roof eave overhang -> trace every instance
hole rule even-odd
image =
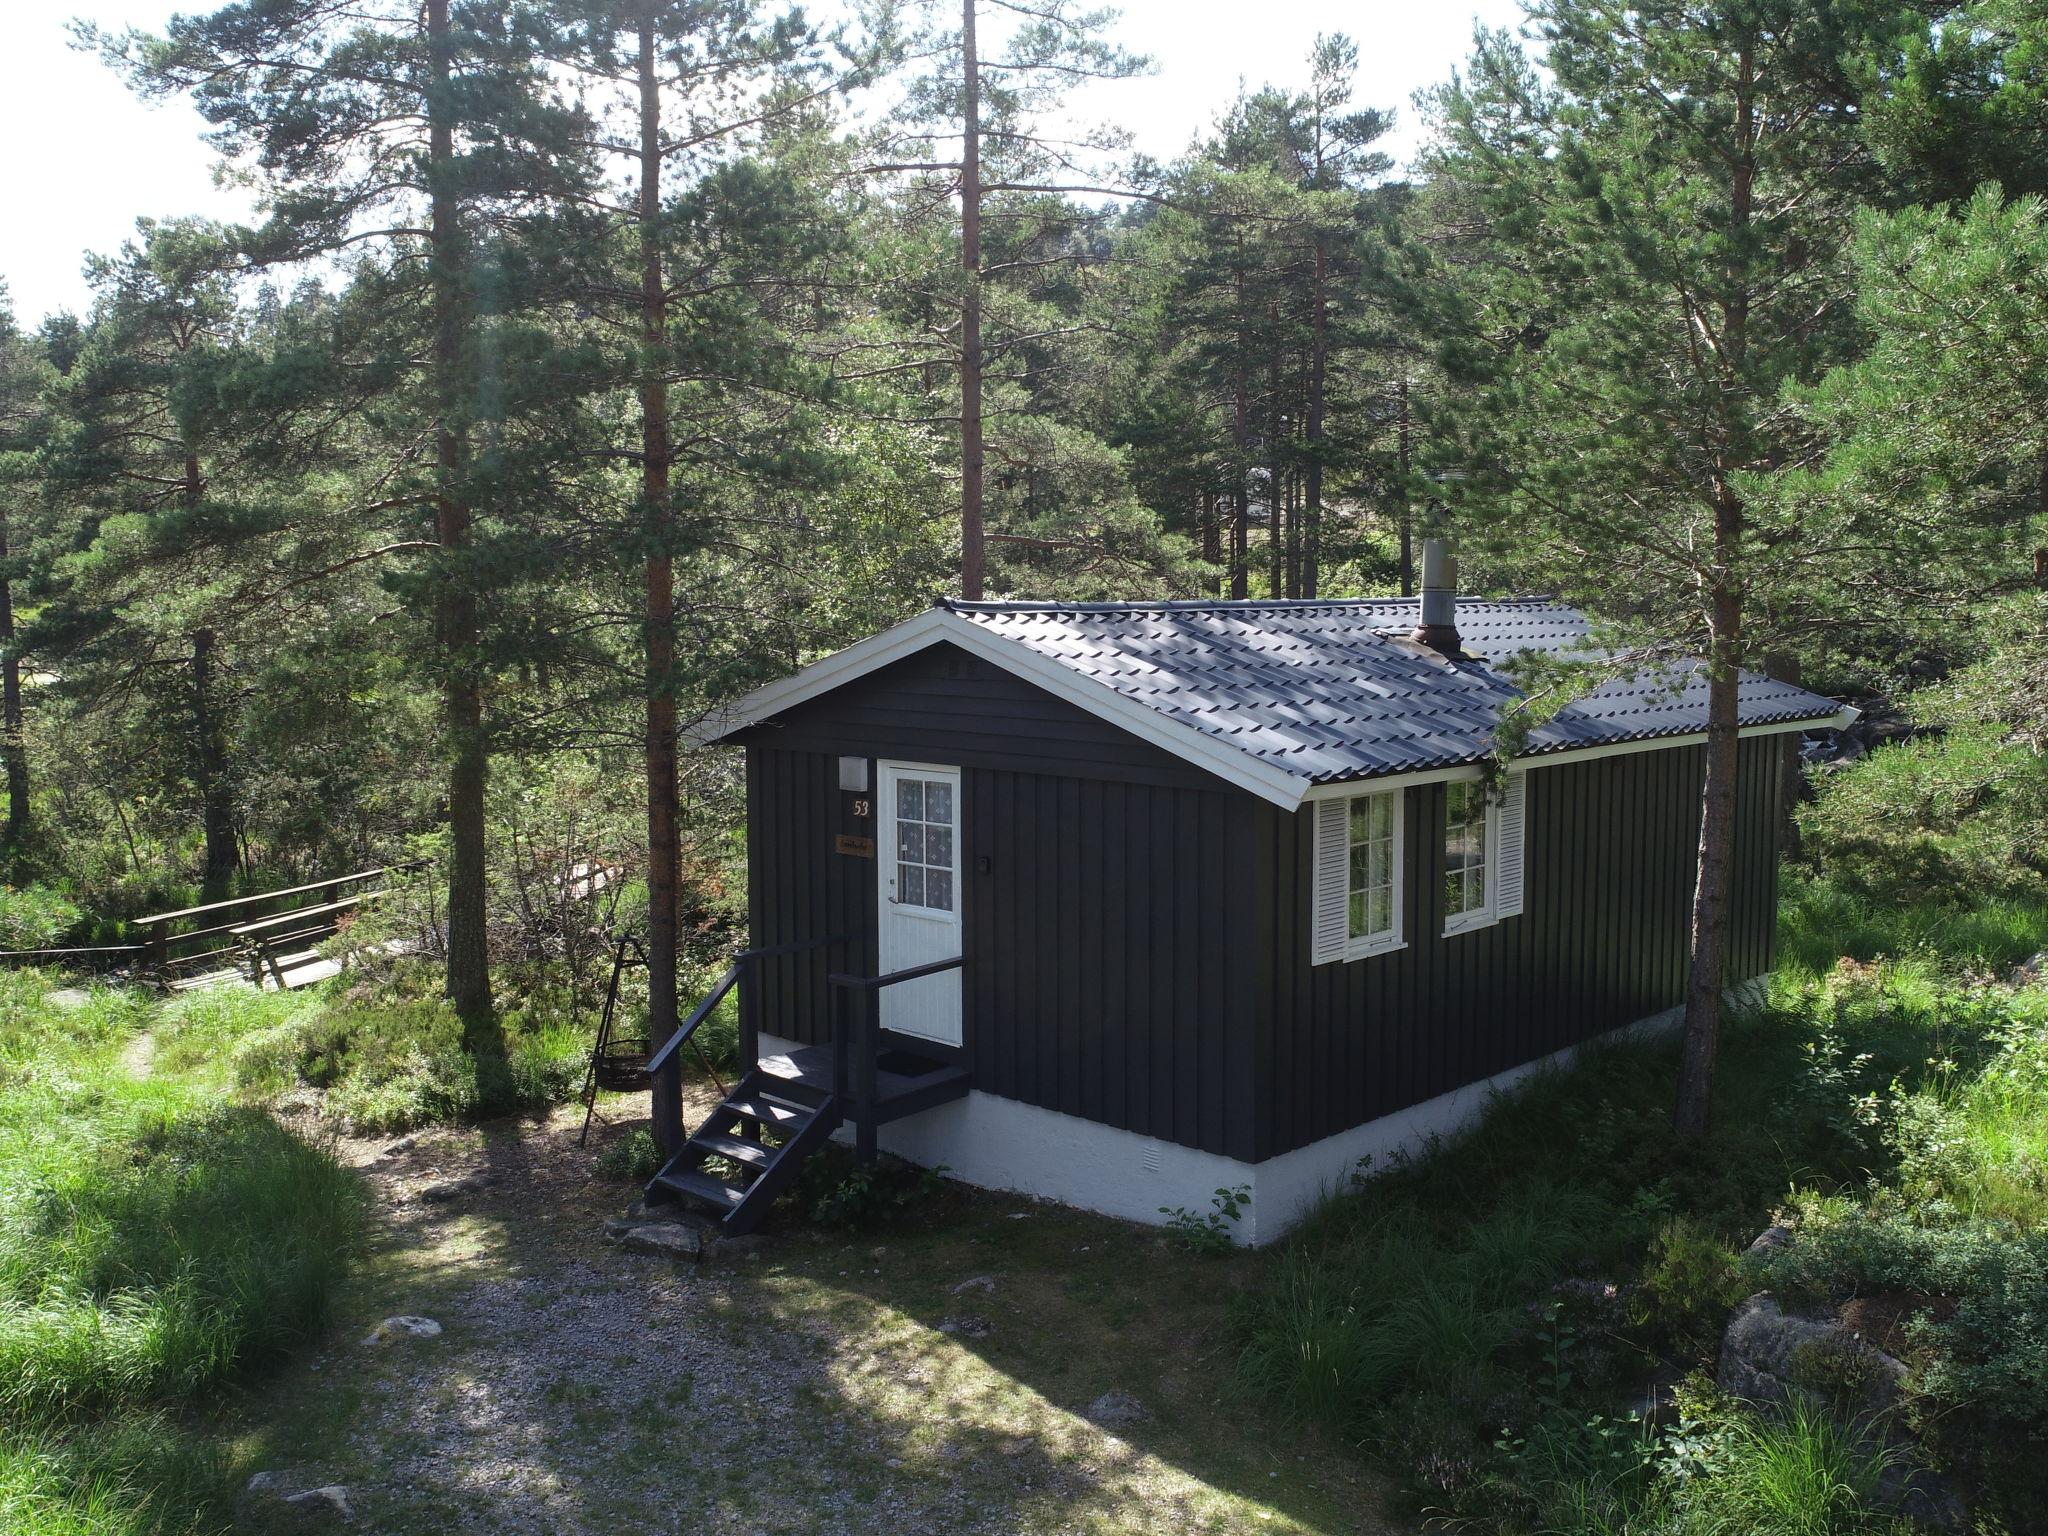
[[[1311,800],[1479,776],[1483,766],[1475,761],[1421,770],[1317,783],[1281,769],[1164,716],[1016,642],[1002,639],[971,619],[943,608],[934,608],[767,685],[700,720],[683,734],[691,746],[711,745],[940,642],[948,642],[1234,786],[1290,812]],[[1527,754],[1517,764],[1532,770],[1626,753],[1691,745],[1707,740],[1705,731]],[[1744,737],[1851,725],[1861,712],[1846,705],[1829,714],[1742,727]]]
[[[1484,776],[1484,763],[1477,760],[1383,775],[1319,782],[1307,790],[1304,799],[1312,801],[1428,783],[1476,779]],[[1705,730],[1524,754],[1515,760],[1515,768],[1531,770],[1586,762],[1614,756],[1703,744],[1708,739]],[[1845,704],[1829,714],[1753,724],[1739,728],[1742,739],[1826,728],[1843,729],[1860,717],[1861,711]]]

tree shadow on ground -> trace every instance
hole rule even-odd
[[[601,1242],[599,1229],[636,1191],[592,1176],[601,1148],[634,1124],[614,1118],[579,1152],[580,1104],[549,1117],[505,1120],[357,1151],[379,1199],[375,1246],[325,1349],[247,1407],[251,1428],[237,1454],[247,1470],[286,1465],[350,1484],[366,1525],[394,1536],[445,1530],[582,1532],[661,1531],[1349,1531],[1385,1529],[1377,1489],[1343,1448],[1264,1420],[1229,1394],[1228,1295],[1260,1260],[1242,1255],[1211,1266],[1167,1251],[1149,1231],[952,1187],[878,1232],[834,1233],[785,1215],[754,1258],[697,1267],[623,1253]],[[360,1342],[381,1315],[418,1311],[445,1324],[442,1338],[373,1347]],[[1080,1410],[1108,1391],[1128,1392],[1150,1416],[1112,1430],[1089,1423]]]

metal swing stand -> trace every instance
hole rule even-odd
[[[650,1092],[650,1044],[645,1038],[614,1036],[621,978],[629,962],[644,969],[648,960],[639,938],[628,932],[614,933],[614,961],[601,1018],[589,1061],[583,1093],[587,1113],[578,1140],[579,1149],[585,1145],[594,1116],[598,1090],[626,1093]],[[694,1038],[689,1041],[705,1071],[724,1098],[727,1090],[701,1045]]]

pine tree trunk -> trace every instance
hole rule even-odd
[[[471,514],[460,483],[467,447],[455,420],[462,393],[464,252],[457,218],[451,83],[452,62],[447,0],[425,0],[432,71],[429,158],[431,221],[431,280],[434,323],[432,362],[437,407],[436,458],[440,482],[436,503],[436,535],[446,562],[435,617],[443,668],[443,707],[451,757],[448,796],[452,848],[447,914],[446,994],[465,1018],[482,1018],[492,1011],[486,941],[485,800],[488,764],[482,717],[477,609],[470,571],[459,562],[470,538]]]
[[[1217,494],[1211,490],[1201,493],[1199,514],[1203,560],[1213,567],[1220,567],[1223,562],[1222,540]],[[1212,583],[1220,592],[1221,580],[1212,577]]]
[[[645,723],[649,903],[646,950],[649,988],[647,1038],[654,1047],[667,1040],[678,1026],[679,817],[673,556],[674,518],[670,482],[672,452],[665,361],[668,316],[659,228],[661,205],[660,89],[656,73],[655,35],[652,17],[644,14],[638,25],[640,156],[638,227],[641,263],[642,421],[642,511],[647,550],[645,577],[647,693]],[[652,1085],[651,1130],[664,1158],[681,1148],[680,1062],[672,1060],[673,1070],[664,1071]]]
[[[1415,595],[1415,569],[1412,508],[1408,483],[1412,465],[1411,427],[1408,380],[1404,378],[1397,383],[1398,417],[1398,467],[1400,482],[1398,495],[1400,592],[1404,598]]]
[[[238,854],[226,768],[226,749],[215,697],[215,632],[202,626],[191,634],[191,664],[193,759],[200,800],[204,847],[202,887],[208,901],[225,896],[237,864]],[[187,509],[196,508],[204,495],[204,480],[198,454],[188,448],[184,457],[181,497]]]
[[[1267,460],[1268,484],[1266,503],[1269,522],[1268,557],[1269,596],[1276,599],[1288,595],[1285,579],[1286,557],[1281,499],[1283,487],[1281,465],[1282,417],[1278,336],[1279,326],[1278,304],[1275,300],[1269,312],[1275,339],[1269,354],[1268,383],[1269,394]]]
[[[1297,598],[1301,596],[1301,514],[1303,502],[1303,492],[1301,476],[1298,469],[1290,475],[1286,502],[1287,532],[1287,596]]]
[[[1321,235],[1318,231],[1313,256],[1312,335],[1306,427],[1307,443],[1305,529],[1301,590],[1304,597],[1313,598],[1319,594],[1321,551],[1323,481],[1322,448],[1325,421],[1328,338],[1327,290],[1327,256]]]
[[[192,632],[191,676],[196,778],[201,801],[204,842],[203,888],[209,901],[225,896],[237,866],[239,850],[233,818],[232,797],[226,771],[226,751],[215,692],[215,632],[205,627]]]
[[[11,580],[7,565],[11,555],[8,524],[4,511],[0,511],[0,759],[4,759],[6,792],[8,800],[4,837],[7,848],[18,847],[27,829],[30,809],[30,777],[24,738],[20,664],[15,648],[16,633]]]
[[[976,29],[977,0],[962,0],[962,27],[964,123],[961,183],[963,291],[961,340],[962,550],[962,597],[976,602],[984,596],[983,432],[982,409],[981,195],[979,114],[980,90]]]
[[[1249,339],[1241,325],[1237,339],[1236,363],[1233,372],[1233,399],[1234,501],[1231,546],[1230,596],[1234,601],[1248,598],[1249,570],[1249,435],[1246,367]],[[1236,279],[1239,317],[1243,318],[1244,278],[1241,267]]]
[[[1711,1128],[1711,1096],[1718,1048],[1726,939],[1730,913],[1739,754],[1738,671],[1741,614],[1735,596],[1724,591],[1714,595],[1711,621],[1709,707],[1697,874],[1690,939],[1690,957],[1675,1124],[1682,1138],[1703,1139]]]
[[[1739,673],[1743,640],[1743,614],[1736,579],[1746,516],[1732,477],[1746,455],[1732,432],[1717,444],[1713,489],[1714,535],[1708,623],[1709,706],[1698,862],[1675,1125],[1680,1137],[1699,1141],[1709,1134],[1730,908],[1739,752]],[[1752,212],[1756,143],[1754,51],[1746,42],[1740,49],[1730,213],[1730,250],[1742,253]],[[1746,271],[1731,272],[1721,315],[1722,394],[1732,396],[1745,376],[1749,292]]]

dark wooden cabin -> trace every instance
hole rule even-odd
[[[1550,601],[1457,601],[1454,631],[1428,633],[1416,600],[1173,603],[1145,605],[946,604],[756,693],[705,734],[746,750],[751,950],[737,965],[748,1075],[653,1187],[706,1202],[747,1226],[811,1145],[840,1130],[965,1178],[1147,1221],[1229,1186],[1252,1191],[1242,1236],[1267,1241],[1359,1162],[1465,1123],[1495,1087],[1608,1031],[1670,1017],[1682,998],[1703,767],[1704,685],[1690,670],[1604,682],[1540,728],[1505,772],[1489,759],[1499,714],[1521,697],[1499,665],[1518,651],[1582,647],[1584,618]],[[1771,967],[1785,733],[1839,723],[1836,703],[1762,677],[1745,676],[1731,980],[1762,977]]]

